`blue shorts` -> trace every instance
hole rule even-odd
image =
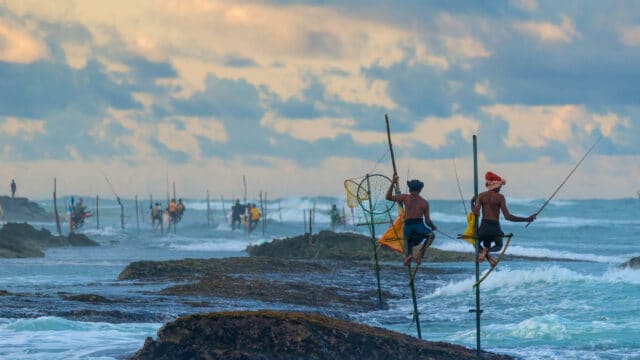
[[[431,234],[432,234],[432,230],[427,227],[421,219],[407,219],[404,224],[403,232],[406,239],[410,248],[418,245],[424,240]]]

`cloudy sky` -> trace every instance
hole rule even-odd
[[[389,114],[398,169],[403,181],[408,177],[424,179],[427,197],[458,198],[453,162],[455,158],[465,196],[472,193],[472,134],[478,134],[480,173],[491,169],[507,178],[506,194],[513,197],[544,198],[551,194],[596,139],[603,139],[559,194],[558,198],[633,197],[640,188],[640,17],[640,2],[566,1],[328,1],[107,0],[0,0],[0,193],[7,193],[11,177],[16,179],[21,195],[37,198],[49,197],[56,176],[61,194],[112,194],[102,174],[106,174],[122,197],[166,194],[167,180],[175,181],[179,195],[202,198],[208,188],[214,197],[240,195],[243,175],[247,178],[249,197],[265,190],[271,198],[292,195],[344,195],[343,180],[369,173],[392,174],[383,114]]]

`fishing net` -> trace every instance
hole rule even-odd
[[[388,188],[391,184],[391,179],[384,175],[378,174],[366,175],[359,183],[357,193],[357,200],[364,212],[375,216],[388,214],[396,203],[385,199]]]
[[[367,192],[359,193],[359,183],[352,179],[344,180],[344,185],[346,192],[346,201],[347,205],[351,210],[357,207],[359,203],[359,198],[366,200],[368,195]]]

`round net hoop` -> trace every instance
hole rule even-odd
[[[360,182],[357,193],[357,199],[364,212],[375,216],[389,213],[395,205],[395,201],[389,201],[385,199],[387,191],[391,183],[391,179],[384,175],[380,174],[366,175]]]

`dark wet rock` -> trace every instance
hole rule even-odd
[[[53,215],[47,212],[35,202],[30,202],[27,198],[21,197],[12,198],[8,196],[0,196],[0,207],[2,207],[5,221],[13,222],[20,221],[50,221],[53,219]]]
[[[144,280],[148,281],[159,280],[187,280],[200,278],[209,274],[258,274],[267,272],[272,273],[311,272],[325,272],[330,271],[329,267],[314,263],[287,260],[285,259],[255,258],[239,257],[237,258],[211,259],[189,259],[162,261],[139,261],[131,263],[119,274],[118,280]]]
[[[203,296],[215,298],[246,300],[254,300],[271,303],[292,304],[330,309],[337,305],[352,311],[366,311],[378,308],[377,293],[370,288],[364,290],[346,286],[338,287],[296,279],[296,273],[302,277],[311,274],[325,274],[342,269],[354,272],[354,264],[329,263],[318,261],[279,259],[264,257],[242,257],[240,258],[206,259],[192,259],[161,261],[142,261],[129,264],[119,275],[118,280],[175,281],[187,281],[189,282],[170,286],[160,291],[161,295],[181,296]],[[383,292],[383,299],[394,298],[389,293]],[[360,266],[368,271],[368,263]]]
[[[92,309],[77,309],[73,310],[70,310],[51,312],[51,315],[65,318],[77,321],[94,322],[123,323],[132,323],[163,322],[171,320],[174,317],[168,314],[156,313],[150,313],[139,311],[102,310]]]
[[[633,258],[632,258],[628,261],[620,265],[622,267],[620,268],[625,268],[640,269],[640,257],[635,257]]]
[[[160,293],[164,295],[187,296],[205,296],[255,300],[274,303],[284,303],[302,305],[317,308],[330,308],[336,305],[355,311],[370,311],[379,309],[376,290],[360,291],[352,289],[326,286],[305,282],[285,282],[262,279],[248,279],[236,276],[216,276],[206,278],[194,283],[176,285],[163,289]],[[383,298],[388,299],[393,296],[387,292],[383,290]]]
[[[447,343],[422,341],[413,337],[384,329],[346,321],[315,314],[271,311],[259,311],[255,312],[223,312],[185,316],[163,326],[158,332],[157,340],[148,337],[143,347],[133,356],[135,360],[160,359],[425,359],[454,360],[477,359],[475,350]],[[513,359],[508,356],[489,353],[483,353],[481,358],[490,360]]]
[[[5,290],[0,290],[0,296],[6,296],[11,295],[11,293]]]
[[[271,242],[247,247],[246,251],[251,256],[259,256],[289,259],[323,259],[346,260],[370,260],[373,256],[373,242],[371,237],[353,233],[337,233],[330,231],[321,231],[310,238],[308,234],[291,238],[275,239]],[[425,262],[450,262],[473,261],[474,257],[472,253],[445,251],[429,247],[425,256]],[[403,255],[381,246],[378,251],[378,260],[383,261],[402,261]]]
[[[100,295],[92,294],[71,294],[63,292],[58,292],[58,296],[64,300],[73,301],[78,301],[87,303],[102,304],[107,304],[114,303],[114,301],[104,297]]]
[[[37,230],[31,225],[24,223],[6,223],[0,230],[0,258],[11,258],[44,257],[43,250],[52,247],[79,246],[98,246],[98,243],[81,234],[73,234],[69,236],[55,236],[45,229]]]

